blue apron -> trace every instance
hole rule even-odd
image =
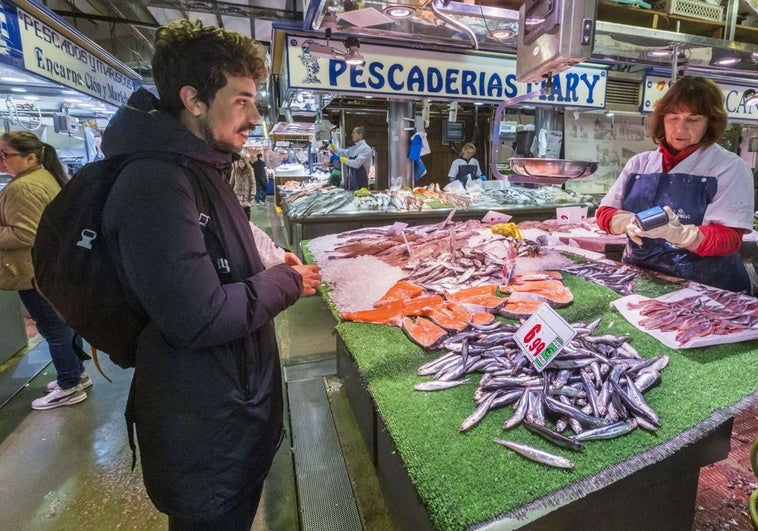
[[[622,259],[624,263],[657,271],[672,276],[687,279],[726,290],[750,292],[751,284],[740,255],[736,253],[725,256],[702,257],[683,248],[676,247],[664,239],[642,238],[643,242],[641,246],[629,240],[624,251]],[[626,182],[621,209],[631,212],[638,212],[654,206],[669,206],[679,215],[681,224],[701,225],[708,205],[713,201],[718,187],[717,178],[677,173],[654,173],[650,174],[632,174]]]
[[[365,168],[362,164],[359,168],[353,168],[346,165],[345,166],[347,173],[347,190],[353,191],[362,188],[368,188],[368,176]]]
[[[466,186],[468,179],[469,175],[472,179],[476,179],[478,176],[478,166],[475,164],[463,164],[458,167],[456,178]],[[463,159],[466,162],[470,162]]]

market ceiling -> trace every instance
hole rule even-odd
[[[290,26],[322,36],[329,27],[337,39],[355,35],[363,40],[390,39],[410,46],[441,46],[453,49],[477,49],[508,53],[515,53],[516,37],[507,35],[518,31],[518,9],[524,0],[364,0],[359,3],[354,0],[142,0],[43,0],[43,4],[143,77],[147,86],[151,84],[150,61],[155,30],[158,26],[180,18],[202,20],[205,24],[222,26],[270,45],[274,26]],[[755,31],[748,33],[748,42],[739,41],[745,32],[735,35],[735,41],[713,38],[714,28],[706,24],[707,36],[689,33],[691,25],[677,33],[627,25],[605,20],[604,9],[626,9],[606,0],[600,0],[592,59],[599,62],[671,66],[671,56],[651,57],[651,52],[668,49],[675,40],[691,68],[705,71],[709,75],[721,73],[758,81],[758,39]],[[73,94],[56,93],[55,88],[28,77],[23,84],[37,96],[42,111],[59,111],[64,98],[77,99]],[[732,0],[738,7],[738,22],[744,17],[758,17],[753,0]],[[713,58],[737,51],[744,61],[729,67],[712,66]],[[16,105],[24,95],[12,94]],[[9,93],[10,87],[0,86],[3,95]],[[96,101],[84,101],[88,105],[98,105]],[[397,8],[406,8],[404,14]],[[642,14],[643,9],[633,11]]]
[[[356,36],[365,39],[391,39],[413,45],[440,45],[509,53],[515,52],[519,9],[525,0],[154,0],[47,0],[45,4],[137,72],[148,77],[155,27],[178,18],[199,19],[208,24],[223,26],[266,43],[271,40],[272,25],[288,24],[322,35],[328,27],[339,37]],[[730,0],[725,11],[735,6],[737,30],[733,36],[723,35],[728,24],[703,21],[701,25],[691,17],[680,24],[661,12],[654,29],[643,24],[655,17],[655,11],[643,9],[645,2],[636,2],[640,9],[629,9],[630,0],[599,0],[594,46],[592,59],[608,63],[650,64],[665,67],[671,65],[671,56],[652,56],[652,52],[670,49],[674,43],[693,69],[701,68],[707,72],[758,79],[758,31],[742,30],[741,22],[753,27],[758,16],[755,0]],[[722,55],[741,55],[741,63],[722,67],[714,64]],[[631,12],[643,18],[639,25],[629,19]]]

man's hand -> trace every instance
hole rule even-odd
[[[335,151],[337,149],[337,145],[335,143],[331,143],[329,146],[329,147],[331,151]]]
[[[341,156],[340,158],[340,162],[344,164],[345,163],[347,162],[348,158],[344,156]]]
[[[678,247],[683,247],[687,248],[693,245],[700,235],[700,231],[696,225],[682,225],[679,220],[670,207],[664,205],[663,209],[667,213],[669,222],[665,225],[645,231],[633,223],[627,227],[627,231],[632,239],[640,245],[642,242],[641,237],[652,238],[661,238],[666,240]]]
[[[321,277],[320,268],[316,265],[296,265],[292,267],[302,276],[303,285],[302,296],[306,296],[315,294],[321,283]]]
[[[285,252],[284,257],[284,263],[290,266],[303,265],[303,263],[297,255],[291,252]]]

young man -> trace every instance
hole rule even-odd
[[[283,263],[264,269],[247,220],[226,180],[233,154],[240,150],[260,117],[255,104],[256,84],[268,76],[262,45],[226,30],[180,19],[157,30],[152,68],[160,101],[145,90],[137,91],[111,120],[103,136],[102,148],[107,157],[161,149],[176,156],[178,160],[140,159],[129,162],[117,180],[104,210],[104,236],[116,259],[119,272],[134,299],[145,308],[150,320],[140,336],[127,415],[135,424],[145,487],[156,508],[169,515],[169,530],[249,530],[256,511],[264,479],[283,436],[281,376],[273,317],[304,295],[314,294],[321,281],[317,266],[305,266],[290,252]],[[201,224],[215,226],[225,256],[211,259]],[[194,181],[211,191],[208,212],[199,212]]]

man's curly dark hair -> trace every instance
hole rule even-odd
[[[178,93],[182,87],[187,85],[196,88],[200,100],[209,105],[218,90],[227,84],[226,75],[250,77],[257,82],[265,81],[268,76],[268,71],[265,48],[257,41],[225,29],[211,26],[204,27],[200,20],[193,22],[182,19],[170,23],[157,29],[152,65],[153,76],[161,101],[161,109],[175,116],[184,108]]]

